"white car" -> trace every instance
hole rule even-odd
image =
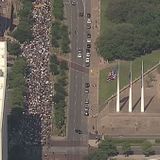
[[[88,25],[89,24],[91,23],[91,19],[89,17],[87,20]]]
[[[86,63],[89,63],[90,62],[90,58],[87,57],[86,59]]]
[[[91,39],[87,39],[87,43],[91,43]]]
[[[86,54],[87,59],[88,58],[92,55],[88,52]]]
[[[77,57],[80,58],[82,58],[82,54],[80,53],[78,53]]]
[[[77,56],[78,58],[82,58],[82,50],[80,49],[79,48]]]

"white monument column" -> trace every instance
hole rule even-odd
[[[119,69],[120,71],[119,66],[119,62],[118,60],[117,71],[117,93],[116,106],[116,112],[120,112],[120,101],[119,98],[120,100],[119,89]]]
[[[141,79],[141,112],[144,112],[144,88],[143,75],[143,59],[142,61],[142,66]]]
[[[132,62],[130,62],[130,67],[129,80],[129,112],[132,112]]]

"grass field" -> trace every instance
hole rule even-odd
[[[108,25],[109,26],[113,26],[114,24],[110,21],[108,20],[105,14],[106,14],[107,4],[108,6],[108,0],[101,0],[101,19],[100,24],[101,22],[100,26],[101,24],[100,31],[101,35],[105,34],[107,30]]]
[[[116,68],[117,64],[115,63],[116,64],[111,64],[111,66],[104,69],[100,71],[99,88],[99,104],[102,105],[105,101],[106,100],[113,95],[116,91],[116,80],[108,82],[107,81],[107,76],[110,71],[115,68]],[[143,58],[144,64],[144,72],[151,68],[152,67],[160,61],[160,50],[156,50],[158,51],[155,51],[151,54],[144,56],[141,57],[134,60],[132,64],[133,64],[132,67],[133,80],[140,76],[141,72],[141,61]],[[123,61],[121,62],[120,63],[120,88],[122,88],[126,85],[128,84],[129,80],[129,62],[127,61]]]

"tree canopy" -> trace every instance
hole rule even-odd
[[[154,0],[109,0],[106,8],[105,17],[102,21],[106,21],[109,23],[104,34],[103,32],[97,41],[97,47],[98,53],[106,59],[110,60],[119,59],[125,59],[129,60],[145,54],[151,53],[151,51],[160,48],[160,15],[159,11],[160,5],[160,1]]]

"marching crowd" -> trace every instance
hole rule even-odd
[[[51,5],[49,0],[35,0],[33,3],[33,9],[32,13],[33,19],[33,26],[32,30],[33,34],[33,40],[28,43],[25,43],[22,48],[22,55],[26,58],[27,62],[27,66],[29,67],[29,72],[26,78],[27,92],[25,100],[26,113],[30,115],[39,115],[39,116],[41,120],[41,130],[38,131],[40,132],[37,136],[41,135],[40,142],[41,144],[45,145],[51,133],[51,121],[52,97],[53,93],[52,92],[52,87],[51,83],[49,79],[49,70],[48,66],[49,62],[50,46],[49,33],[49,29],[51,26]],[[33,143],[38,143],[37,140],[32,138],[32,135],[30,135]],[[36,7],[36,5],[41,5],[40,7]],[[39,124],[37,124],[38,128]],[[36,125],[35,128],[36,130]]]

